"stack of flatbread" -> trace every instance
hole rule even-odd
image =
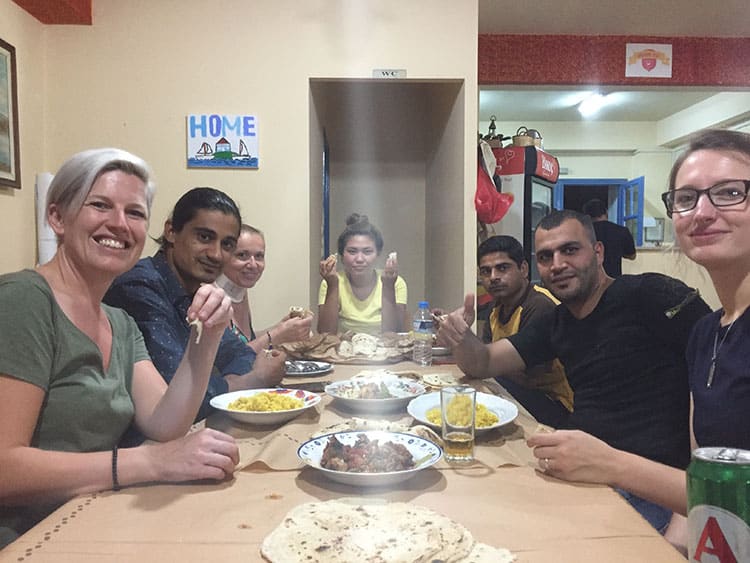
[[[305,341],[286,343],[280,345],[292,359],[305,359],[327,361],[337,363],[380,363],[400,361],[410,355],[411,347],[410,339],[399,338],[394,335],[386,335],[378,337],[362,333],[346,333],[339,336],[328,334],[318,334]]]
[[[371,500],[352,499],[307,503],[292,509],[277,528],[264,539],[261,548],[262,556],[272,563],[314,563],[391,562],[430,563],[434,561],[474,563],[510,563],[516,559],[510,551],[476,542],[468,529],[450,519],[425,507],[403,503],[375,502]]]

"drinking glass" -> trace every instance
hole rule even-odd
[[[441,404],[442,436],[444,443],[445,460],[449,462],[469,462],[473,461],[476,397],[476,390],[469,386],[449,386],[441,389]]]

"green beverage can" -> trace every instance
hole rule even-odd
[[[711,563],[741,563],[750,561],[750,451],[731,448],[707,447],[694,450],[687,472],[688,546],[688,558],[690,562]]]

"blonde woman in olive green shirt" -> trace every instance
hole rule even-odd
[[[188,319],[201,322],[169,387],[151,363],[136,324],[123,311],[102,305],[101,299],[114,278],[130,269],[140,257],[145,241],[154,189],[148,165],[139,158],[119,149],[98,149],[76,154],[61,167],[51,184],[47,201],[47,219],[58,240],[57,252],[50,262],[36,269],[0,276],[0,424],[0,547],[22,533],[61,503],[75,495],[146,482],[225,478],[231,475],[239,456],[233,438],[211,429],[185,436],[203,398],[217,346],[230,318],[230,303],[223,291],[210,284],[198,290],[188,311]],[[117,451],[118,441],[131,423],[156,443]]]

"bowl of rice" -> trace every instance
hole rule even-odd
[[[477,405],[475,415],[475,433],[480,434],[502,426],[513,421],[518,416],[518,409],[512,402],[497,396],[477,391],[476,401]],[[440,429],[442,424],[440,410],[440,393],[436,392],[419,396],[411,401],[407,407],[407,412],[418,421],[433,428]]]
[[[240,422],[261,425],[272,425],[284,423],[295,418],[308,409],[318,404],[321,399],[320,395],[300,389],[270,388],[266,389],[254,389],[229,392],[212,398],[210,402],[211,406]]]

